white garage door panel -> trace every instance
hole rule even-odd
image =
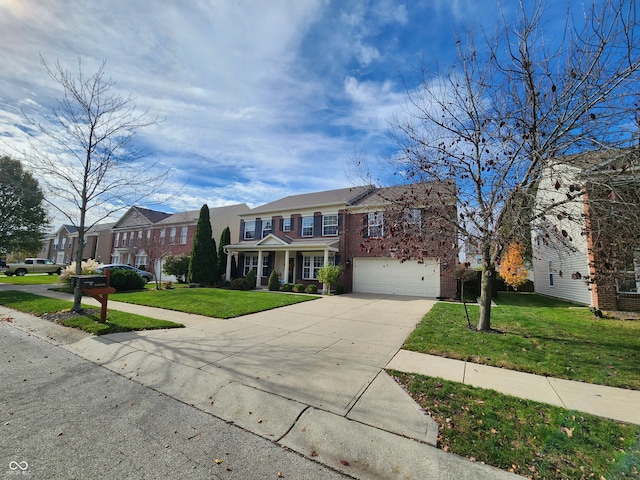
[[[407,295],[413,296],[436,297],[440,295],[440,268],[437,260],[425,260],[424,264],[416,261],[409,261],[402,263],[395,259],[373,258],[354,258],[353,292]]]

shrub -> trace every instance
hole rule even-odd
[[[250,288],[248,283],[246,279],[244,278],[236,278],[231,281],[229,288],[233,290],[249,290]]]
[[[177,255],[171,255],[166,257],[163,264],[163,272],[168,275],[172,275],[176,277],[178,283],[185,283],[189,268],[190,256],[182,254]]]
[[[336,287],[336,294],[342,294],[346,293],[346,287],[342,284],[337,284]]]
[[[298,293],[303,293],[305,290],[305,285],[300,283],[298,283],[293,286],[293,292]]]
[[[306,287],[305,291],[306,293],[310,293],[314,294],[317,293],[317,285],[313,284],[310,284]]]
[[[285,292],[292,292],[293,290],[293,285],[289,283],[286,283],[282,285],[282,291]]]
[[[145,283],[146,285],[145,279],[135,272],[134,271],[118,270],[112,269],[110,275],[110,285],[118,291],[118,292],[144,289]]]
[[[97,273],[97,269],[100,265],[100,263],[92,259],[85,260],[81,264],[82,271],[81,272],[82,275],[91,275]],[[76,274],[76,262],[72,262],[72,263],[61,271],[60,280],[70,285],[70,277]]]
[[[249,271],[246,276],[246,281],[249,287],[249,289],[255,289],[256,287],[257,281],[256,276],[253,270],[249,270]]]
[[[268,281],[268,290],[272,291],[276,291],[280,290],[280,281],[278,277],[277,272],[273,270],[270,275]]]

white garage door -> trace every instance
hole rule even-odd
[[[353,265],[354,270],[353,287],[353,292],[407,295],[430,297],[434,298],[440,296],[440,269],[438,260],[425,259],[424,264],[416,261],[407,261],[402,263],[395,259],[381,258],[354,258]]]

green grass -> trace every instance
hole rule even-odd
[[[7,276],[3,274],[0,274],[0,283],[4,284],[21,285],[35,285],[52,284],[56,284],[60,282],[58,275],[52,275],[36,273],[37,274],[27,274],[23,277],[12,275],[14,276]]]
[[[586,414],[528,400],[519,399],[492,391],[445,380],[390,371],[395,378],[440,426],[438,446],[442,449],[534,479],[573,479],[590,478],[611,480],[615,479],[638,478],[640,461],[640,426],[624,424]]]
[[[177,323],[111,310],[107,311],[107,323],[100,323],[99,311],[97,314],[81,315],[59,321],[63,325],[78,328],[97,335],[127,331],[182,327],[183,325]],[[46,314],[69,311],[73,307],[73,302],[36,295],[27,292],[13,291],[0,291],[0,304],[9,308],[38,316],[42,316]],[[83,305],[87,309],[95,311],[95,307]]]
[[[113,294],[108,297],[112,300],[149,306],[225,319],[276,308],[319,298],[309,295],[296,295],[271,292],[229,290],[213,288],[182,288],[167,290],[151,290]]]
[[[492,308],[492,327],[497,332],[483,333],[467,329],[463,304],[438,303],[426,316],[405,342],[403,349],[543,375],[592,383],[640,390],[640,321],[629,321],[598,319],[586,308],[536,295],[501,291],[496,301],[499,306]],[[468,306],[473,325],[478,313],[478,306]]]

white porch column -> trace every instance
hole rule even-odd
[[[261,288],[262,269],[263,259],[263,251],[259,249],[258,254],[258,261],[256,279],[257,277],[257,283],[256,288]]]
[[[289,283],[289,269],[288,267],[290,258],[289,257],[289,250],[285,250],[284,268],[283,275],[283,283]]]
[[[231,280],[231,270],[232,256],[229,252],[225,252],[227,253],[226,265],[225,278],[226,282]]]
[[[324,253],[324,259],[323,266],[327,266],[329,263],[329,250],[325,248]],[[322,292],[323,294],[327,294],[331,292],[328,291],[329,288],[327,284],[323,282],[323,287]]]

